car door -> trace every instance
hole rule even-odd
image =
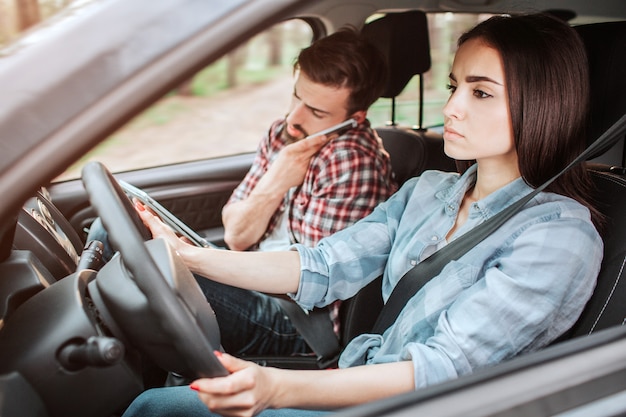
[[[253,154],[250,153],[208,160],[183,163],[150,168],[117,174],[114,176],[144,190],[186,224],[213,243],[223,245],[223,229],[221,219],[221,210],[234,189],[244,177],[252,162]],[[69,221],[80,238],[84,241],[88,229],[96,215],[88,201],[80,179],[55,183],[47,188],[53,202]]]

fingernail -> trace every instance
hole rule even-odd
[[[195,391],[199,391],[199,387],[194,383],[193,383],[189,386],[190,388],[191,389]]]
[[[222,356],[222,352],[216,350],[216,351],[213,352],[216,357],[221,358]]]
[[[142,204],[138,203],[139,204],[136,204],[137,209],[140,211],[144,211],[145,209],[145,208]]]

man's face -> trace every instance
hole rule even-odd
[[[348,119],[347,106],[350,91],[346,87],[336,88],[312,82],[302,71],[297,74],[292,101],[286,118],[287,124],[281,135],[289,142],[294,142],[312,134]]]

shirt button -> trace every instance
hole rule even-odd
[[[413,266],[417,265],[417,261],[412,259],[411,261],[410,259],[410,265]]]
[[[436,241],[440,238],[436,235],[433,235],[431,238],[431,241]]]

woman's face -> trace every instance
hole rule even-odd
[[[450,76],[450,97],[444,108],[444,148],[447,155],[455,159],[464,160],[477,160],[479,166],[494,163],[498,165],[503,163],[517,168],[517,154],[515,149],[508,103],[508,95],[505,86],[505,74],[500,54],[479,39],[471,39],[462,44],[456,53]]]

